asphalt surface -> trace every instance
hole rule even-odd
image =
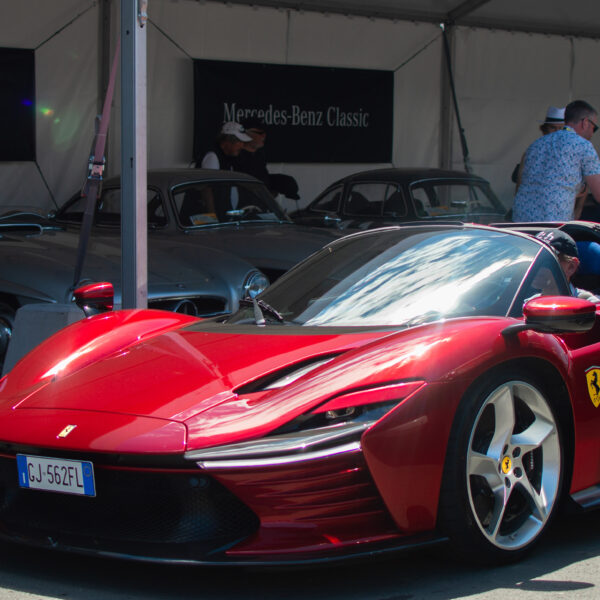
[[[62,599],[79,600],[159,600],[179,598],[196,598],[204,600],[238,600],[242,599],[281,600],[319,599],[336,600],[446,600],[459,598],[505,600],[573,598],[583,600],[600,598],[600,512],[560,518],[535,552],[520,563],[496,568],[477,568],[453,561],[447,547],[437,547],[378,560],[366,560],[342,566],[322,566],[317,568],[267,569],[187,567],[134,563],[34,550],[10,544],[0,544],[0,600]]]

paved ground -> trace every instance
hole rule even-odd
[[[576,517],[560,518],[540,548],[522,563],[494,569],[473,568],[452,561],[443,547],[379,561],[364,561],[354,565],[286,570],[223,568],[217,569],[157,566],[36,551],[12,545],[0,545],[0,600],[62,599],[79,600],[160,600],[179,598],[196,598],[204,600],[239,600],[243,599],[280,600],[425,600],[446,600],[462,598],[497,600],[514,600],[572,598],[583,600],[600,598],[600,512]]]

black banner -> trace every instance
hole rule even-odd
[[[25,49],[0,48],[0,130],[2,134],[2,144],[0,144],[0,161],[35,161],[36,156],[35,147],[35,82],[34,51]]]
[[[194,157],[199,158],[213,143],[221,124],[226,121],[241,121],[245,118],[255,117],[263,120],[267,128],[266,152],[269,162],[333,162],[354,163],[391,162],[393,119],[393,72],[389,71],[200,60],[194,60],[195,109],[194,140]]]

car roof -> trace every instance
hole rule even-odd
[[[348,181],[369,179],[371,181],[388,181],[392,180],[404,184],[425,179],[466,179],[483,183],[489,183],[484,178],[463,171],[432,168],[391,168],[386,168],[374,169],[361,171],[344,177],[338,180],[329,187]]]

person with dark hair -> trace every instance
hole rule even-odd
[[[252,138],[246,133],[244,128],[241,124],[231,121],[223,123],[216,140],[214,147],[202,157],[199,165],[201,168],[231,170],[235,170],[236,166],[235,161],[242,149],[245,143],[249,142]]]
[[[538,233],[536,237],[549,245],[556,255],[563,272],[567,280],[572,295],[596,303],[600,302],[600,299],[591,292],[577,287],[572,282],[572,278],[580,267],[579,246],[572,237],[565,232],[555,228],[548,228]],[[599,246],[596,242],[592,242],[593,245]],[[542,293],[546,294],[542,287]],[[548,293],[556,293],[551,290]]]
[[[245,142],[238,156],[235,161],[235,170],[249,174],[264,182],[270,188],[270,177],[268,172],[266,155],[264,147],[267,134],[265,123],[259,119],[255,118],[243,119],[241,123],[250,139]]]
[[[267,135],[266,125],[261,119],[251,117],[241,121],[246,133],[252,138],[245,143],[239,155],[234,161],[234,169],[251,175],[264,182],[273,196],[276,197],[280,194],[294,200],[299,200],[298,185],[295,179],[291,176],[277,173],[273,174],[268,172],[266,153],[264,148]]]
[[[600,203],[600,160],[596,151],[590,140],[598,128],[598,113],[591,105],[581,100],[576,100],[565,107],[565,125],[563,129],[543,136],[534,141],[526,151],[520,185],[514,200],[513,211],[513,222],[567,221],[573,219],[576,208],[575,203],[576,197],[581,194],[582,187],[585,183],[596,201]]]

